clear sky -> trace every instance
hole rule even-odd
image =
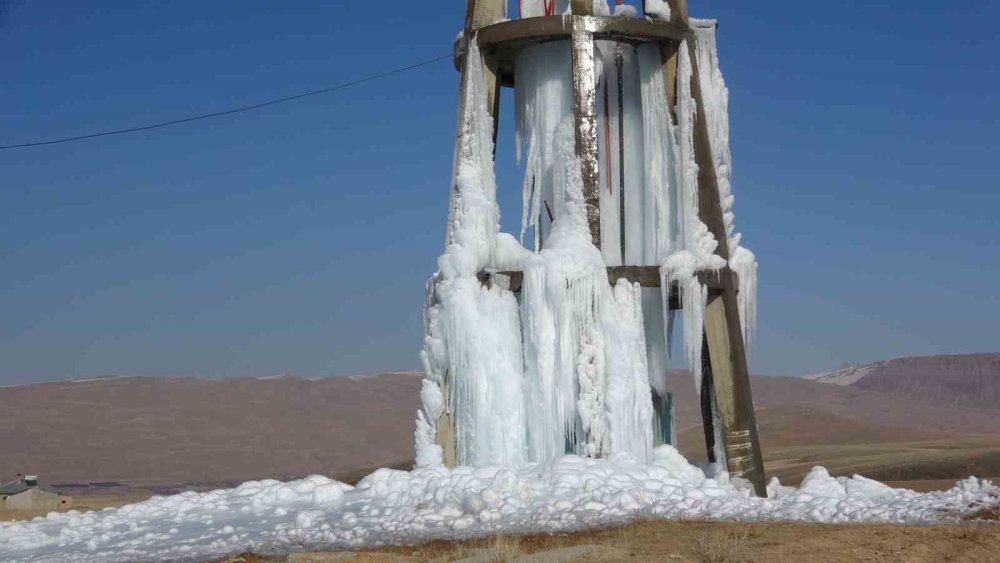
[[[424,283],[442,249],[459,78],[448,60],[421,69],[335,93],[248,113],[137,134],[38,148],[0,151],[0,384],[111,374],[198,375],[344,374],[415,368],[422,335],[421,314]],[[719,50],[730,92],[737,226],[760,260],[759,340],[750,361],[753,372],[799,375],[898,355],[999,351],[1000,271],[995,210],[999,207],[1000,3],[993,0],[861,2],[689,0],[691,14],[719,18]],[[0,145],[137,125],[238,106],[323,87],[449,53],[463,19],[465,1],[175,1],[171,2],[0,0]],[[508,231],[519,223],[519,181],[513,160],[508,93],[498,155],[501,206]]]

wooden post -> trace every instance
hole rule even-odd
[[[677,123],[676,107],[677,97],[677,82],[678,50],[679,44],[675,42],[665,42],[660,44],[661,58],[663,62],[663,74],[668,110],[674,123]]]
[[[687,9],[686,0],[666,0],[671,9],[671,22],[676,23],[681,23],[687,26],[689,18]]]
[[[593,15],[593,4],[592,0],[571,0],[572,13],[579,16],[588,15]]]
[[[593,244],[600,249],[601,243],[600,205],[598,162],[598,144],[596,114],[596,84],[593,35],[584,29],[574,29],[571,40],[572,46],[572,64],[574,95],[575,151],[580,163],[584,198],[589,228]]]
[[[467,9],[464,32],[466,42],[473,40],[476,30],[482,27],[503,19],[506,13],[506,0],[467,0]],[[495,144],[497,137],[500,92],[501,86],[493,70],[487,67],[483,69],[486,79],[486,87],[490,114],[494,121],[493,126],[493,139]],[[464,88],[464,75],[463,77],[463,90]]]
[[[681,23],[687,26],[688,19],[688,15],[686,3],[686,0],[666,0],[671,10],[671,17],[670,21],[673,23]],[[643,5],[643,9],[646,13],[646,3],[644,0]]]
[[[709,298],[705,316],[705,335],[709,353],[716,406],[722,428],[721,434],[728,468],[731,475],[749,480],[759,496],[766,496],[765,478],[751,391],[745,346],[739,316],[736,287],[732,275],[722,276],[719,291]],[[728,244],[722,212],[718,184],[704,107],[703,97],[694,45],[689,45],[689,56],[692,68],[691,89],[697,111],[694,134],[695,158],[698,165],[699,216],[719,243],[715,253],[729,262]]]
[[[676,432],[675,413],[673,403],[673,397],[671,393],[667,392],[662,396],[657,392],[655,388],[651,388],[651,392],[653,404],[653,418],[652,422],[653,430],[653,443],[654,447],[666,444],[671,445],[676,447]]]
[[[506,4],[505,0],[467,0],[467,10],[464,29],[464,40],[466,45],[475,39],[475,33],[481,27],[494,23],[504,17]],[[435,423],[437,430],[436,439],[443,451],[443,462],[446,467],[453,468],[457,465],[455,423],[450,404],[446,402],[444,412]],[[483,69],[487,96],[487,103],[493,122],[493,134],[494,146],[497,138],[500,91],[501,85],[494,72],[487,67]],[[469,78],[462,67],[460,86],[458,124],[458,134],[462,135],[462,124],[466,122],[468,113],[474,109],[466,107],[465,102]],[[447,398],[450,374],[445,374],[445,380],[441,390]],[[461,140],[456,138],[456,162]],[[457,186],[452,186],[452,191],[457,190]],[[452,219],[449,215],[449,225]]]

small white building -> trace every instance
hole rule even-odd
[[[6,510],[34,511],[47,510],[55,511],[67,509],[72,506],[72,497],[57,492],[39,485],[37,476],[31,475],[20,475],[18,479],[0,487],[0,500]]]

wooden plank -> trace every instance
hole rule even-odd
[[[593,244],[600,249],[601,241],[600,207],[596,110],[596,84],[593,35],[587,31],[574,29],[571,41],[574,97],[575,153],[580,162],[584,200],[589,228]]]

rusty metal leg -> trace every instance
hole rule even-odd
[[[598,164],[598,144],[596,118],[596,86],[593,34],[583,30],[574,30],[572,34],[572,63],[574,94],[575,151],[580,162],[588,224],[593,244],[600,249],[601,237]]]
[[[763,465],[749,381],[749,377],[734,288],[730,286],[720,294],[710,297],[705,316],[705,330],[717,411],[722,428],[721,434],[727,466],[732,476],[745,478],[753,484],[756,493],[760,496],[766,496]]]

